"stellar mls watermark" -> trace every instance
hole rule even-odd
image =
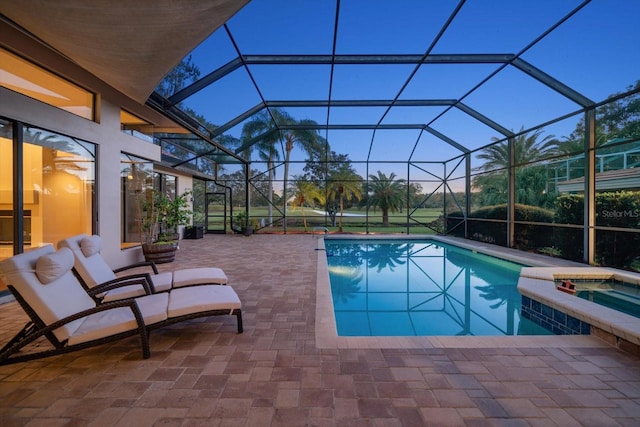
[[[636,218],[640,217],[640,209],[632,209],[628,210],[605,210],[601,211],[601,216],[605,218]]]

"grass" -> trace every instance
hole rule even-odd
[[[349,233],[365,233],[368,225],[368,232],[389,233],[407,233],[407,222],[410,226],[408,231],[412,234],[434,234],[433,230],[423,225],[438,219],[442,211],[436,208],[423,208],[411,212],[411,219],[407,221],[407,211],[389,214],[389,226],[382,226],[382,215],[379,210],[369,212],[369,220],[367,225],[366,210],[362,209],[347,209],[344,214],[354,214],[363,216],[344,216],[342,222],[342,232]],[[319,226],[328,228],[330,232],[338,232],[338,219],[336,219],[336,226],[331,226],[330,218],[315,212],[309,208],[305,208],[304,213],[299,209],[289,209],[287,213],[288,220],[287,231],[292,232],[305,232],[303,224],[305,218],[307,222],[307,232],[311,232],[313,227]],[[273,208],[273,216],[275,223],[273,227],[266,227],[262,232],[282,232],[281,212]],[[263,218],[266,220],[268,216],[268,207],[251,207],[250,216],[259,220]],[[235,208],[235,212],[242,208]],[[213,205],[211,209],[213,213]]]

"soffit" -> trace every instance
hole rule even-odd
[[[53,2],[46,0],[3,0],[0,4],[0,12],[39,39],[111,86],[140,103],[144,103],[162,78],[194,48],[245,5],[250,0],[144,0],[113,2],[88,2],[84,0],[67,0],[63,2]]]

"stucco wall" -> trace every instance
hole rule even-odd
[[[120,215],[120,155],[122,151],[154,161],[160,161],[160,147],[121,132],[120,127],[120,107],[111,103],[105,99],[99,99],[99,122],[93,122],[6,89],[0,87],[0,116],[19,121],[48,130],[79,138],[97,145],[97,199],[98,211],[97,232],[101,235],[104,244],[103,255],[113,268],[143,259],[140,248],[120,249],[121,220]],[[168,170],[162,171],[178,176],[178,192],[182,192],[187,188],[192,188],[192,178]]]

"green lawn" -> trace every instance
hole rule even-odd
[[[287,231],[304,231],[303,221],[306,217],[308,227],[307,231],[311,231],[312,227],[319,226],[327,227],[332,232],[338,232],[337,222],[335,227],[330,226],[330,217],[325,218],[322,214],[317,213],[305,207],[304,213],[299,209],[287,211],[288,220]],[[381,211],[369,211],[369,232],[394,233],[407,233],[407,212],[389,214],[389,226],[383,227]],[[432,230],[422,225],[435,220],[442,214],[442,210],[435,208],[425,208],[412,212],[412,218],[409,222],[411,234],[433,234]],[[344,214],[354,214],[363,216],[343,216],[343,232],[366,232],[366,211],[358,209],[349,209]],[[269,210],[265,207],[255,207],[250,210],[250,216],[258,219],[267,218]],[[272,228],[266,228],[264,232],[282,230],[282,222],[278,221]],[[273,209],[274,221],[281,216],[280,211]],[[238,211],[237,207],[234,212]]]

